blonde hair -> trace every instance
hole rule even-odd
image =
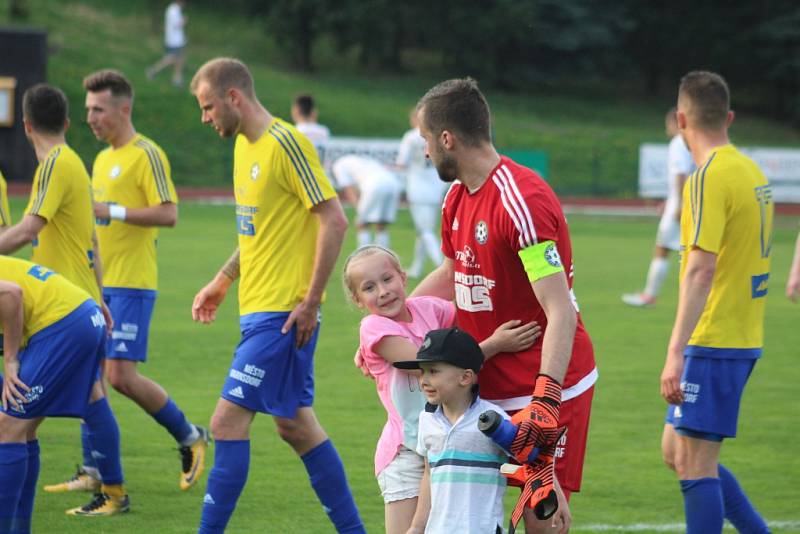
[[[208,61],[198,69],[191,82],[190,89],[192,93],[196,95],[199,85],[203,82],[207,82],[214,94],[221,97],[229,88],[236,88],[252,100],[256,99],[253,78],[247,66],[241,61],[234,58],[220,57]]]
[[[352,301],[355,296],[356,290],[353,286],[353,282],[349,272],[349,268],[354,261],[378,254],[385,254],[389,259],[393,266],[399,273],[404,273],[400,263],[400,260],[397,254],[391,250],[379,245],[371,244],[360,247],[350,254],[345,261],[342,273],[342,279],[345,295]]]

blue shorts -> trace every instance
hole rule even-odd
[[[309,343],[298,349],[295,345],[296,335],[296,324],[287,335],[280,332],[290,312],[263,312],[250,314],[241,318],[241,339],[235,351],[232,364],[222,390],[221,397],[247,409],[286,418],[294,418],[298,407],[312,407],[314,396],[313,355],[319,331],[319,322]]]
[[[111,288],[103,289],[103,298],[111,313],[114,324],[112,334],[107,343],[106,357],[110,359],[121,359],[144,362],[147,358],[147,348],[150,324],[157,293],[153,290],[118,288]]]
[[[684,401],[680,406],[670,405],[667,410],[666,422],[674,426],[677,433],[685,436],[714,441],[720,441],[724,438],[735,437],[740,403],[744,387],[755,365],[756,359],[729,359],[694,357],[685,357],[684,369],[680,384],[684,395]]]
[[[26,347],[19,354],[20,366],[19,379],[32,389],[26,393],[27,401],[18,409],[9,403],[9,410],[3,410],[1,403],[0,410],[8,415],[24,419],[32,419],[42,417],[83,417],[89,402],[92,386],[96,379],[103,353],[106,334],[105,320],[97,304],[89,299],[62,319],[38,332],[30,338]]]

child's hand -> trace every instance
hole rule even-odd
[[[363,376],[369,378],[374,379],[374,377],[371,373],[364,359],[361,350],[360,345],[354,356],[354,364],[361,372]]]
[[[507,352],[512,353],[521,351],[530,347],[541,335],[541,328],[536,321],[524,324],[519,320],[511,320],[499,326],[491,336],[480,345],[487,359],[501,352]]]

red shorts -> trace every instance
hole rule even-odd
[[[587,390],[576,397],[568,400],[561,404],[559,416],[559,424],[566,427],[566,432],[559,441],[556,450],[555,466],[556,476],[567,498],[573,492],[579,492],[580,490],[585,454],[594,386]],[[517,411],[513,411],[508,414],[513,415]]]

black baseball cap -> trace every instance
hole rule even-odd
[[[418,350],[416,360],[398,361],[393,364],[396,368],[405,369],[420,369],[420,363],[431,362],[444,362],[465,369],[471,369],[478,373],[484,361],[484,356],[478,343],[471,335],[456,327],[434,330],[427,333],[422,345]]]

